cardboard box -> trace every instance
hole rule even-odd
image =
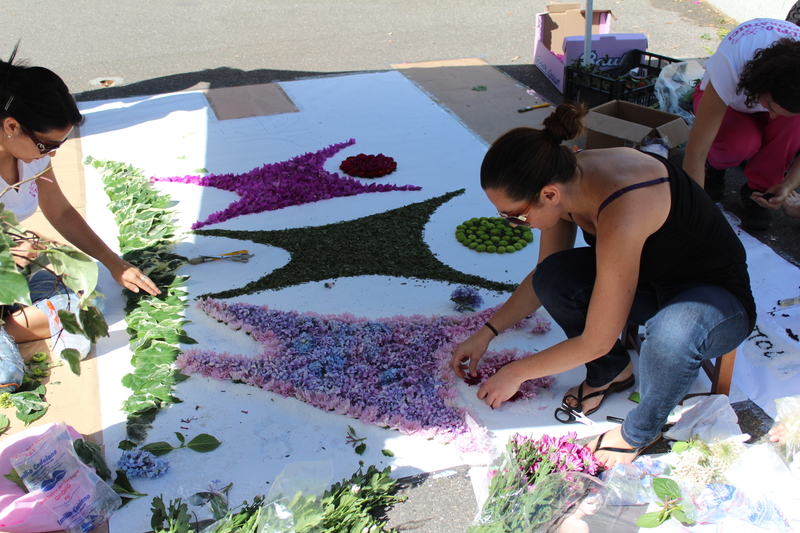
[[[547,6],[547,12],[537,14],[533,58],[533,62],[562,93],[564,89],[564,66],[574,59],[565,57],[563,47],[565,38],[572,36],[583,36],[585,32],[585,12],[580,9],[580,4],[551,4]],[[592,20],[592,35],[609,34],[613,13],[608,10],[594,10]],[[600,49],[594,50],[601,58],[606,54]]]
[[[599,35],[592,34],[591,61],[596,64],[600,59],[604,61],[600,68],[606,70],[622,66],[625,62],[629,52],[633,50],[647,50],[648,43],[647,36],[641,33],[611,33]],[[570,67],[576,59],[583,58],[585,35],[565,37],[563,42],[564,58],[563,63],[565,67]],[[608,56],[608,61],[603,60]]]
[[[678,146],[686,142],[689,136],[689,128],[683,118],[673,114],[618,100],[614,100],[591,109],[586,118],[587,127],[586,144],[587,149],[603,148],[624,146],[640,148],[646,137],[665,139],[669,150],[669,157],[673,156]]]

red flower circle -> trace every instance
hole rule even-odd
[[[372,155],[362,154],[346,158],[340,165],[340,169],[348,175],[363,178],[376,178],[384,176],[396,170],[397,165],[393,158],[382,155],[384,154]]]

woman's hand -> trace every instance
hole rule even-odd
[[[107,265],[113,277],[119,284],[137,294],[141,289],[152,295],[160,294],[161,290],[140,270],[126,261],[120,259],[112,265]]]
[[[510,363],[503,367],[482,385],[477,394],[478,399],[484,400],[487,405],[494,409],[499,408],[502,403],[512,397],[518,391],[521,384],[522,383],[513,368],[513,363]]]
[[[787,436],[787,432],[785,427],[783,424],[779,424],[774,427],[770,429],[768,434],[771,442],[785,442]]]
[[[789,196],[793,192],[791,188],[782,183],[769,188],[766,192],[762,193],[758,191],[753,192],[750,197],[753,200],[760,206],[774,210],[780,209]],[[768,197],[764,199],[764,195],[768,195]]]
[[[462,379],[466,378],[465,369],[465,365],[467,365],[470,376],[477,377],[477,367],[478,363],[485,353],[488,347],[489,341],[482,332],[486,328],[482,328],[456,347],[451,358],[451,366],[458,377]]]

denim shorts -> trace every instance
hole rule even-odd
[[[45,269],[41,269],[26,278],[28,283],[31,301],[33,303],[53,296],[57,294],[67,294],[68,290],[64,284],[59,282],[57,276],[49,270]],[[25,307],[20,304],[0,306],[0,316],[4,318],[13,313]]]

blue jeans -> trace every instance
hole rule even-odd
[[[747,313],[739,300],[728,291],[716,285],[698,283],[675,285],[652,283],[639,283],[627,322],[645,326],[645,337],[640,350],[640,403],[627,416],[622,426],[622,437],[632,447],[645,446],[656,438],[673,408],[682,400],[698,377],[703,361],[724,355],[739,346],[751,332]],[[594,248],[576,248],[551,255],[538,265],[533,278],[533,287],[543,306],[570,339],[583,333],[596,275],[596,261]],[[587,373],[586,384],[592,387],[602,387],[612,382],[630,362],[630,355],[618,339],[608,354],[586,364]]]

